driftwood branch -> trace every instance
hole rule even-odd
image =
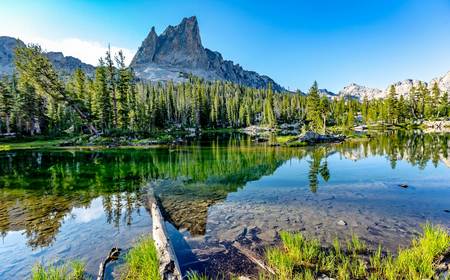
[[[97,278],[97,280],[103,280],[106,266],[109,262],[117,260],[120,254],[121,249],[119,248],[112,248],[107,257],[104,261],[100,264],[98,273]]]
[[[242,246],[237,242],[235,242],[231,245],[234,247],[241,253],[245,256],[251,261],[266,271],[273,275],[275,275],[275,271],[273,269],[266,265],[264,261],[260,259],[259,258],[259,257],[250,250]]]
[[[153,233],[153,237],[157,251],[159,262],[159,271],[161,276],[163,280],[181,280],[182,278],[181,270],[176,256],[165,226],[165,223],[152,188],[149,185],[148,194],[148,198],[147,205],[151,212],[152,217]]]

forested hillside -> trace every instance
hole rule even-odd
[[[270,85],[267,89],[257,89],[222,81],[211,82],[192,76],[184,83],[153,83],[136,80],[132,68],[127,67],[122,53],[113,54],[109,52],[101,59],[92,79],[80,69],[76,70],[70,79],[62,79],[38,46],[31,45],[16,49],[16,74],[2,78],[0,84],[0,133],[14,133],[22,135],[42,135],[57,136],[67,134],[98,133],[148,134],[168,128],[239,128],[251,125],[263,125],[274,127],[283,123],[297,123],[306,124],[309,129],[324,131],[328,126],[350,127],[359,124],[381,123],[399,125],[415,123],[425,120],[447,119],[450,114],[448,92],[442,92],[436,84],[430,90],[420,83],[417,88],[413,87],[407,97],[397,95],[393,86],[386,99],[358,99],[340,97],[332,99],[321,95],[315,81],[307,95],[298,92],[273,93]]]

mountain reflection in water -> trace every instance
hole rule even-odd
[[[208,222],[208,210],[219,202],[225,201],[229,195],[264,177],[270,178],[279,167],[293,159],[307,163],[307,186],[312,195],[320,190],[320,186],[334,178],[336,166],[330,165],[329,158],[337,155],[344,160],[358,161],[364,159],[384,157],[392,169],[396,169],[399,162],[404,162],[421,170],[431,164],[435,167],[442,165],[450,166],[449,152],[450,134],[419,134],[400,132],[374,134],[371,138],[337,144],[298,148],[275,147],[254,144],[244,137],[232,135],[224,140],[222,136],[185,146],[142,149],[114,149],[90,151],[80,150],[15,150],[0,152],[0,234],[4,237],[13,232],[23,232],[28,247],[35,249],[50,246],[57,238],[64,219],[73,215],[75,223],[87,223],[104,215],[103,222],[117,229],[122,224],[133,225],[133,216],[142,211],[140,188],[151,181],[166,217],[176,228],[187,230],[190,235],[205,235]],[[274,177],[273,187],[284,178]]]

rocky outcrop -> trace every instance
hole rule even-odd
[[[414,79],[408,79],[394,83],[386,87],[384,91],[374,88],[370,88],[353,83],[345,87],[339,92],[338,96],[342,96],[346,98],[354,98],[362,100],[366,95],[368,99],[373,99],[382,98],[386,97],[389,93],[391,85],[393,85],[395,89],[398,96],[402,96],[406,97],[410,92],[412,87],[418,88],[420,83],[424,86],[431,90],[436,82],[441,92],[450,92],[450,71],[440,77],[435,78],[428,82],[422,81]]]
[[[17,47],[21,47],[26,45],[20,40],[10,37],[4,36],[0,36],[0,75],[10,75],[13,73],[14,69],[14,51]]]
[[[368,99],[374,99],[379,98],[383,96],[383,92],[379,89],[366,87],[353,83],[351,83],[351,84],[345,87],[339,92],[339,96],[342,96],[346,98],[355,98],[361,100],[362,100],[366,95]]]
[[[431,87],[436,83],[441,91],[448,91],[450,94],[450,71],[448,71],[445,75],[432,79],[429,84],[429,87]]]
[[[211,81],[216,80],[224,80],[236,83],[257,88],[266,88],[270,83],[275,91],[285,90],[270,78],[252,71],[245,70],[239,65],[227,60],[224,60],[221,54],[203,47],[201,40],[198,22],[195,16],[188,18],[184,18],[180,24],[176,26],[169,26],[163,33],[158,36],[153,26],[147,37],[139,48],[130,65],[133,69],[138,77],[144,80],[157,81],[166,81],[171,80],[177,82],[185,81],[189,73]]]
[[[321,134],[311,131],[307,131],[307,132],[301,135],[300,136],[297,141],[301,142],[305,142],[309,144],[326,143],[330,143],[341,142],[345,140],[345,136],[341,135],[325,134]]]
[[[331,99],[336,97],[337,95],[337,94],[326,89],[319,89],[319,95],[324,96],[325,96]]]
[[[62,52],[49,52],[45,54],[55,68],[60,74],[64,76],[68,76],[72,74],[76,69],[80,69],[84,71],[87,75],[93,77],[95,72],[95,67],[89,64],[84,63],[77,58],[70,56],[64,56]]]
[[[65,56],[60,52],[48,52],[44,53],[56,69],[62,76],[66,76],[70,75],[78,68],[82,69],[88,76],[93,76],[95,71],[95,67],[91,65],[84,63],[80,60],[74,57],[70,56]],[[14,38],[5,36],[0,36],[0,76],[5,75],[12,75],[14,68],[14,53],[16,48],[25,46],[25,43],[19,39]]]
[[[418,80],[412,79],[408,79],[406,80],[400,81],[388,86],[383,93],[383,97],[385,97],[389,94],[391,86],[393,85],[396,91],[397,96],[402,96],[406,97],[409,93],[411,91],[412,87],[418,88],[421,82],[426,88],[429,85],[425,82]]]

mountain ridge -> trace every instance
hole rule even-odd
[[[376,88],[371,88],[361,85],[354,83],[349,84],[339,91],[338,96],[343,97],[352,98],[356,98],[362,100],[365,95],[369,99],[385,98],[388,94],[391,86],[393,85],[395,89],[398,96],[402,96],[406,97],[410,91],[413,86],[416,88],[418,87],[419,83],[421,83],[430,90],[436,82],[441,92],[442,91],[445,92],[446,91],[450,93],[450,70],[448,72],[442,75],[432,79],[430,82],[414,79],[407,79],[400,81],[395,82],[388,85],[385,90],[383,90]]]
[[[268,76],[258,74],[254,71],[244,70],[240,65],[228,60],[224,60],[222,56],[219,52],[210,50],[202,45],[198,21],[196,17],[194,16],[188,18],[184,18],[181,23],[175,26],[170,25],[158,36],[153,26],[149,33],[140,46],[130,65],[133,69],[138,77],[145,80],[155,81],[164,80],[172,80],[178,82],[186,80],[186,74],[192,74],[208,80],[225,80],[257,88],[266,88],[270,83],[275,91],[282,91],[286,90]]]
[[[48,51],[50,52],[44,52],[44,54],[50,61],[54,66],[58,73],[65,77],[72,74],[77,68],[81,69],[89,76],[93,77],[95,71],[95,67],[89,64],[83,62],[79,59],[72,56],[66,56],[61,52]],[[12,75],[14,71],[14,52],[15,48],[27,46],[24,42],[19,39],[7,36],[0,36],[0,75]]]

